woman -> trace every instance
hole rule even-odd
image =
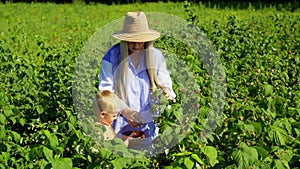
[[[123,28],[122,30],[113,34],[112,36],[121,41],[109,49],[103,57],[99,80],[99,90],[108,90],[112,91],[127,104],[130,108],[136,110],[132,112],[123,111],[113,123],[113,127],[118,137],[122,137],[122,133],[133,130],[140,130],[146,133],[146,137],[143,142],[137,148],[147,147],[158,134],[158,129],[154,123],[150,111],[149,112],[151,106],[150,97],[151,91],[157,88],[162,88],[168,98],[175,101],[175,94],[172,89],[172,83],[169,72],[167,70],[165,61],[162,52],[152,46],[152,41],[160,37],[160,33],[154,30],[149,30],[147,19],[143,12],[128,12],[125,17]]]

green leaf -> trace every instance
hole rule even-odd
[[[48,161],[52,160],[53,156],[53,151],[45,146],[44,145],[43,150],[44,155]]]
[[[37,144],[35,146],[30,149],[29,156],[30,160],[39,159],[37,158],[41,158],[45,157],[43,155],[43,150],[42,152],[43,145]]]
[[[3,115],[5,114],[0,113],[0,123],[2,124],[6,124],[7,120],[5,116]]]
[[[127,164],[131,161],[129,157],[129,159],[127,158],[118,158],[116,159],[111,161],[111,162],[113,165],[115,169],[121,169],[126,168]]]
[[[0,163],[0,168],[2,169],[4,169],[8,166],[3,165],[5,164]]]
[[[47,138],[50,139],[51,135],[49,130],[45,130],[43,131]]]
[[[278,153],[276,153],[280,160],[282,160],[288,162],[292,159],[294,155],[292,151],[290,150],[279,149],[277,152]]]
[[[58,139],[57,139],[56,135],[51,135],[50,140],[50,145],[52,149],[56,150],[57,148],[58,143]]]
[[[10,106],[4,106],[3,109],[5,116],[8,117],[12,116],[13,114],[12,110]]]
[[[261,160],[262,160],[268,157],[269,156],[268,151],[264,148],[260,146],[256,146],[255,149],[257,150],[258,154],[261,158]]]
[[[58,143],[58,139],[55,134],[50,134],[49,130],[44,130],[44,133],[48,139],[50,144],[50,147],[54,150],[58,149],[57,148]]]
[[[185,165],[187,169],[192,169],[194,165],[194,162],[189,158],[191,157],[188,157],[184,158],[184,165]]]
[[[19,122],[22,126],[24,126],[26,122],[25,118],[21,118],[20,117]]]
[[[0,127],[0,140],[3,141],[6,137],[6,131],[4,125],[3,125],[1,126]],[[1,141],[1,143],[2,143],[2,142]]]
[[[76,135],[79,139],[83,137],[82,131],[78,130],[74,130],[74,131]]]
[[[294,128],[294,132],[295,131],[297,137],[300,137],[300,130],[296,128]],[[1,138],[1,137],[0,136],[0,138]]]
[[[44,108],[43,107],[39,105],[39,106],[36,107],[36,109],[38,113],[38,114],[42,114],[44,112]]]
[[[101,148],[100,150],[102,158],[107,159],[112,155],[112,152],[110,150],[105,148]]]
[[[251,124],[245,124],[245,126],[244,126],[246,131],[255,132],[255,127]]]
[[[284,118],[277,120],[272,124],[275,126],[277,126],[283,129],[285,129],[290,135],[292,132],[292,126],[288,119],[287,118]]]
[[[262,109],[262,111],[265,115],[270,116],[273,118],[276,118],[276,111],[273,110],[273,111],[269,109],[265,110],[266,109]]]
[[[265,83],[264,86],[264,95],[267,96],[272,96],[273,94],[273,86],[269,84]]]
[[[71,159],[69,158],[55,158],[51,160],[52,168],[55,169],[72,169],[73,164]]]
[[[16,117],[17,116],[12,116],[8,119],[12,121],[12,124],[15,124],[17,120]]]
[[[279,127],[271,125],[270,127],[270,131],[268,133],[269,138],[277,145],[285,145],[288,140],[288,136],[285,130]]]
[[[275,162],[274,168],[277,169],[290,169],[288,162],[284,160],[276,159]]]
[[[90,163],[92,162],[92,159],[90,155],[88,155],[88,158],[87,158]]]
[[[167,166],[163,168],[167,169],[174,169],[174,167],[170,166]]]
[[[188,156],[192,154],[192,152],[185,151],[183,152],[177,153],[173,156]]]
[[[167,145],[172,141],[172,137],[169,137],[172,135],[173,131],[173,129],[171,127],[167,126],[161,136],[161,141],[166,145]]]
[[[197,154],[192,154],[191,157],[195,160],[201,165],[202,165],[206,164],[201,160]]]
[[[20,134],[14,131],[11,131],[12,136],[17,144],[18,143],[19,143],[21,138]]]
[[[210,165],[214,166],[217,162],[218,164],[217,155],[218,157],[218,153],[216,149],[217,148],[215,148],[211,146],[205,146],[201,149],[201,153],[202,152],[208,157]]]
[[[44,159],[43,158],[40,162],[40,166],[39,167],[43,169],[44,169],[50,168],[51,163]],[[48,168],[48,166],[49,166],[49,167]]]
[[[77,120],[75,116],[70,116],[70,122],[73,126],[76,125]]]
[[[238,168],[243,168],[241,169],[247,168],[254,164],[258,159],[258,154],[255,148],[251,147],[248,147],[246,143],[242,142],[240,144],[240,149],[233,151],[232,155],[234,159],[234,161],[238,164]]]
[[[254,128],[256,135],[258,135],[262,133],[262,127],[261,123],[257,122],[250,122],[250,124],[252,124]]]
[[[10,157],[10,154],[7,152],[1,152],[2,159],[6,162],[9,161]]]
[[[200,150],[210,159],[216,159],[217,157],[217,151],[214,147],[210,146],[205,146]]]
[[[181,122],[183,121],[183,118],[182,109],[179,108],[179,109],[173,111],[174,114],[178,121]]]

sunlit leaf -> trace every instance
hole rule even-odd
[[[259,122],[250,122],[250,124],[252,124],[254,128],[254,130],[257,136],[258,135],[262,133],[262,124]]]
[[[214,166],[218,161],[217,159],[218,153],[215,147],[209,146],[205,146],[201,149],[201,153],[202,152],[208,157],[210,164],[210,165]]]
[[[129,158],[118,158],[116,159],[112,161],[111,161],[114,167],[114,168],[119,169],[121,169],[125,167],[126,169],[127,164],[130,163],[131,159]]]
[[[267,150],[263,147],[259,146],[256,146],[255,148],[257,151],[259,157],[261,157],[261,161],[262,160],[269,156],[269,154]]]
[[[288,134],[291,134],[292,132],[292,128],[291,124],[287,118],[284,118],[276,120],[273,124],[275,126],[277,126],[281,128],[286,130]]]
[[[44,130],[44,133],[48,139],[50,144],[51,148],[55,150],[57,149],[58,141],[58,139],[56,135],[54,134],[50,134],[49,130]]]
[[[13,115],[13,112],[10,106],[5,106],[3,107],[4,115],[7,117],[9,117]]]
[[[265,83],[264,86],[264,94],[265,96],[269,96],[273,95],[273,86],[269,84]]]
[[[111,151],[105,148],[101,148],[100,151],[101,151],[101,155],[104,159],[108,159],[109,157],[112,153]]]
[[[200,165],[204,165],[205,164],[203,160],[201,160],[197,154],[192,154],[191,156],[195,161],[196,159],[196,163],[197,161]]]
[[[258,155],[257,150],[253,147],[248,147],[246,143],[242,142],[240,144],[240,148],[236,150],[233,151],[232,155],[236,163],[238,164],[238,168],[247,168],[255,163],[258,159]]]
[[[188,157],[184,158],[184,165],[185,165],[187,169],[192,169],[194,165],[194,162],[189,158],[191,157]]]
[[[4,115],[5,114],[0,113],[0,122],[1,124],[5,124],[7,119],[6,118]]]
[[[280,160],[276,159],[275,161],[274,168],[279,169],[290,169],[288,162],[284,160]]]
[[[288,162],[291,160],[294,155],[294,154],[291,150],[287,150],[281,149],[276,152],[278,153],[276,153],[279,158],[280,159],[285,161]]]
[[[53,157],[53,151],[45,146],[44,145],[43,150],[44,155],[49,162]]]
[[[269,138],[276,144],[279,145],[285,145],[288,140],[289,136],[288,138],[287,132],[283,129],[279,127],[271,125],[270,127],[270,131],[268,133]]]
[[[51,160],[52,167],[55,169],[72,169],[73,164],[71,159],[69,158],[55,158]]]
[[[12,136],[17,144],[18,143],[19,143],[21,138],[20,134],[14,131],[11,131]]]

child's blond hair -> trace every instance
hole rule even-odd
[[[113,114],[117,112],[120,112],[122,108],[122,104],[121,101],[115,94],[108,90],[102,90],[104,91],[99,91],[94,98],[94,112],[97,113],[104,111],[108,113],[109,114]]]

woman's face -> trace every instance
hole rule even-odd
[[[142,51],[144,48],[144,42],[127,42],[128,46],[129,54],[131,54]]]

